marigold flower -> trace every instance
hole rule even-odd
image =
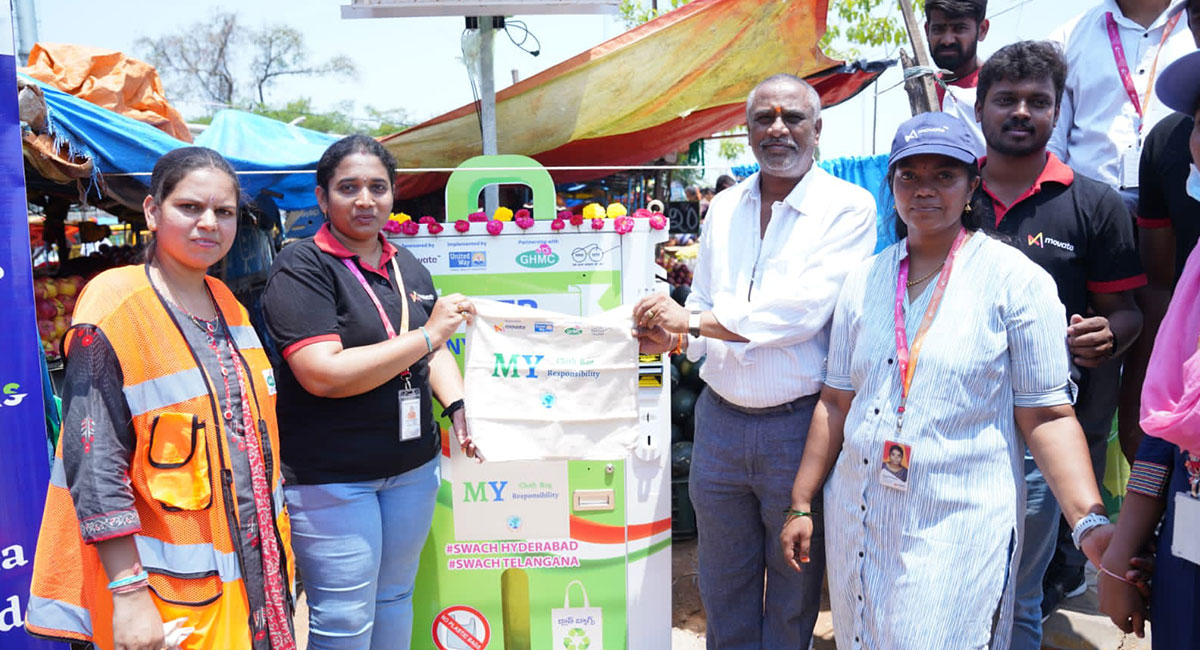
[[[626,216],[628,212],[625,206],[619,203],[611,203],[606,210],[606,216],[609,218],[616,218],[622,216]]]
[[[511,221],[514,216],[514,212],[510,209],[502,206],[497,208],[493,216],[493,220],[502,222]]]
[[[584,218],[594,219],[599,218],[604,219],[607,215],[604,207],[597,203],[590,203],[584,207],[582,213]]]

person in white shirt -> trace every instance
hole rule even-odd
[[[941,110],[956,117],[968,127],[975,143],[975,153],[977,157],[984,155],[986,146],[981,129],[975,118],[976,87],[981,60],[977,52],[978,44],[986,38],[990,24],[986,18],[987,0],[928,0],[925,7],[926,21],[924,27],[932,60],[938,68],[948,71],[952,74],[942,79],[945,84],[938,84],[937,89]]]
[[[1104,0],[1052,32],[1049,38],[1063,48],[1068,66],[1068,75],[1059,118],[1047,148],[1077,172],[1103,182],[1120,190],[1132,214],[1136,214],[1138,171],[1142,141],[1158,121],[1172,113],[1156,96],[1153,89],[1155,75],[1170,63],[1195,49],[1187,24],[1181,24],[1186,0]]]
[[[747,101],[748,140],[762,170],[714,197],[702,232],[699,259],[685,309],[661,293],[639,301],[633,315],[643,353],[682,351],[695,361],[705,358],[700,374],[707,384],[697,403],[689,491],[697,517],[699,587],[707,615],[707,648],[726,650],[808,648],[818,612],[825,555],[819,542],[805,574],[791,571],[784,562],[778,536],[790,506],[790,491],[825,374],[831,316],[846,274],[874,251],[876,222],[874,198],[865,190],[829,175],[812,162],[821,131],[820,96],[807,82],[790,75],[774,75],[752,90]]]

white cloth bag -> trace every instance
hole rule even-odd
[[[604,649],[603,638],[602,613],[600,607],[591,607],[585,588],[579,579],[567,584],[563,608],[553,608],[551,614],[552,636],[552,648],[570,650],[600,650]],[[571,586],[578,585],[583,597],[583,607],[570,607]]]
[[[625,306],[590,317],[579,317],[476,298],[477,318],[467,331],[464,371],[466,416],[474,442],[488,461],[560,459],[622,459],[635,447],[638,434],[636,393],[637,389],[637,344],[631,332],[632,307]]]

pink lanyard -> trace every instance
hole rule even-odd
[[[903,304],[907,288],[909,261],[908,256],[900,261],[896,295],[894,317],[898,364],[902,389],[901,400],[897,410],[897,434],[901,430],[906,404],[922,345],[943,298],[956,254],[968,235],[967,230],[961,228],[947,256],[937,281],[934,292],[927,307],[913,342],[911,353],[908,345]]]
[[[370,287],[358,266],[350,258],[342,258],[343,263],[347,266],[370,298],[376,309],[389,339],[394,338],[398,335],[394,329],[378,297]],[[391,260],[391,265],[395,274],[402,308],[401,324],[400,328],[402,333],[408,331],[409,325],[409,306],[404,290],[404,282],[394,256]],[[406,369],[399,376],[407,378],[411,373]]]
[[[1179,11],[1167,20],[1155,55],[1147,83],[1147,89],[1145,95],[1145,107],[1141,101],[1133,81],[1131,73],[1120,38],[1117,24],[1111,12],[1106,13],[1106,24],[1114,57],[1121,80],[1139,118],[1143,118],[1153,96],[1152,91],[1159,57],[1167,39],[1182,16],[1183,11]],[[1139,134],[1141,130],[1141,124],[1139,120]]]

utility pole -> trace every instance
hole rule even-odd
[[[907,33],[915,55],[915,60],[901,48],[900,55],[903,68],[907,70],[915,65],[927,68],[933,67],[922,29],[917,20],[910,0],[898,0],[903,15]],[[904,85],[909,98],[911,111],[914,116],[920,113],[935,111],[940,108],[936,91],[935,81],[931,74],[926,73],[905,80]]]
[[[34,0],[15,0],[12,6],[16,23],[15,27],[17,44],[17,65],[21,66],[26,64],[31,49],[38,39],[36,6]]]
[[[478,23],[480,34],[480,110],[482,138],[482,154],[487,155],[498,155],[494,63],[494,21],[502,22],[504,17],[479,16]],[[484,190],[484,199],[485,211],[489,216],[494,215],[498,206],[498,185],[488,185]]]

